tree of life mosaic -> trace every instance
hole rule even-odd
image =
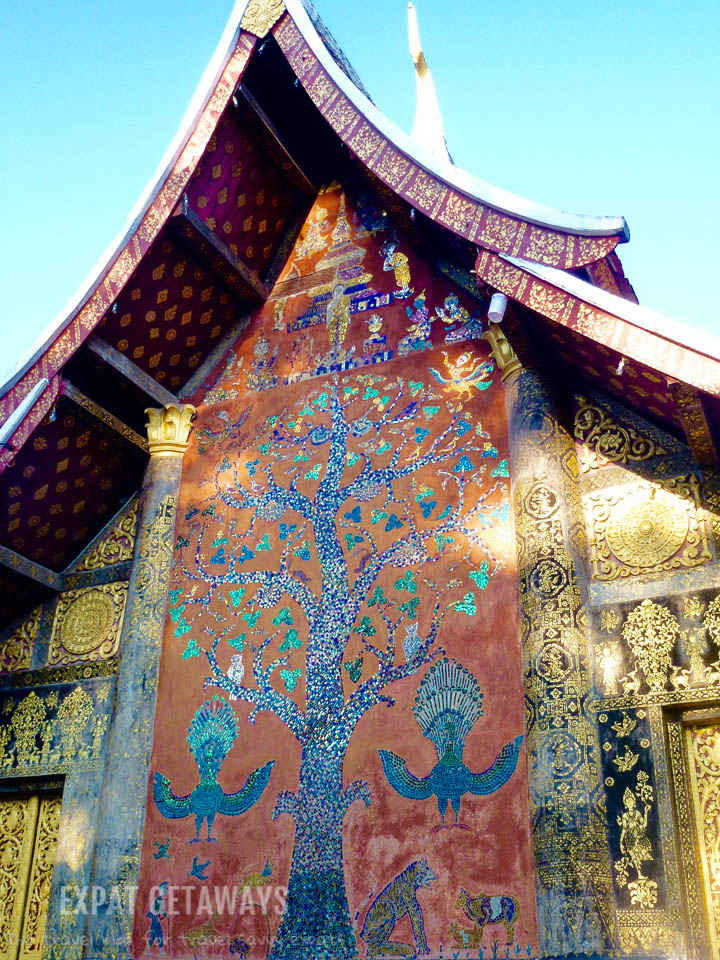
[[[524,953],[535,938],[522,719],[522,684],[515,622],[503,629],[515,586],[506,562],[511,548],[507,462],[502,451],[502,398],[491,400],[491,365],[482,351],[466,350],[471,381],[461,389],[437,376],[437,354],[420,364],[414,355],[431,351],[430,330],[408,329],[406,320],[430,301],[430,289],[412,309],[401,305],[393,331],[412,360],[363,371],[350,367],[299,383],[266,366],[273,351],[256,347],[271,331],[258,330],[249,377],[263,403],[230,395],[198,413],[195,453],[184,479],[159,700],[142,891],[180,875],[205,891],[229,876],[249,887],[285,883],[286,895],[277,919],[266,909],[267,946],[257,951],[242,917],[194,916],[182,935],[204,937],[211,917],[214,935],[255,957],[342,957],[440,953],[443,942],[466,948],[499,939]],[[328,367],[353,355],[345,344],[349,309],[328,270],[325,253],[329,352],[319,363]],[[483,887],[482,859],[472,854],[488,831],[481,810],[502,821],[503,805],[511,837],[493,836],[488,862],[501,859],[503,843],[514,843],[505,878],[495,870],[495,886]],[[406,262],[385,266],[397,250],[378,243],[379,268],[404,299],[411,272]],[[315,212],[309,224],[332,250],[331,231]],[[439,316],[460,308],[458,297],[443,291]],[[154,944],[163,930],[162,903],[152,917]],[[375,846],[383,834],[392,837],[392,853]],[[472,918],[487,907],[487,931]],[[505,714],[501,705],[509,693],[515,697]]]

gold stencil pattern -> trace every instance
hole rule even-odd
[[[582,396],[576,397],[578,405],[574,426],[574,436],[586,446],[587,450],[581,461],[583,471],[609,464],[624,464],[646,460],[655,456],[667,454],[666,450],[649,438],[643,436],[632,427],[622,425],[616,421],[609,411],[599,404],[591,401]]]
[[[680,911],[646,910],[618,910],[617,915],[620,946],[623,952],[632,953],[639,951],[648,952],[652,950],[667,956],[675,956],[682,948],[679,944],[683,941],[677,930],[682,926]]]
[[[10,696],[3,703],[3,714],[9,716],[9,722],[0,724],[0,777],[63,772],[71,768],[94,769],[99,761],[108,722],[104,707],[110,692],[109,683],[96,687],[97,706],[88,692],[79,685],[64,694],[56,688],[43,692],[41,697],[34,689],[18,698]]]
[[[109,565],[131,560],[132,556],[136,528],[138,499],[135,499],[130,506],[117,521],[109,532],[90,551],[81,561],[78,566],[77,570],[89,570],[98,569]]]
[[[708,606],[704,618],[704,622],[710,636],[715,643],[720,646],[720,594],[712,600]]]
[[[691,786],[694,802],[696,830],[701,862],[707,914],[710,919],[710,930],[714,958],[720,957],[720,725],[716,722],[708,725],[688,725],[686,730]]]
[[[93,661],[112,657],[117,652],[124,607],[127,594],[127,582],[116,582],[96,587],[67,591],[59,596],[49,648],[48,659],[49,665],[63,664],[83,660]]]
[[[553,942],[553,949],[569,948],[579,921],[575,912],[589,897],[598,912],[584,921],[593,926],[593,935],[601,939],[613,928],[611,882],[605,828],[598,816],[588,816],[588,794],[600,780],[593,732],[582,709],[582,693],[589,681],[583,629],[583,608],[571,558],[563,544],[561,505],[565,491],[554,490],[544,478],[519,484],[516,490],[515,501],[527,700],[531,713],[528,717],[528,751],[533,787],[533,820],[543,823],[543,830],[534,834],[536,867],[541,885],[548,889],[562,889],[566,899],[562,914],[546,920],[557,929],[546,928],[540,935]]]
[[[617,817],[617,822],[621,829],[619,843],[622,857],[614,863],[619,886],[628,888],[632,905],[646,909],[652,909],[657,901],[657,882],[643,875],[643,864],[654,860],[652,846],[647,827],[648,814],[654,800],[654,792],[647,773],[641,769],[638,773],[635,789],[626,786],[623,796],[623,810]],[[630,750],[626,746],[626,755]]]
[[[617,578],[698,566],[712,559],[709,543],[707,525],[701,511],[699,480],[691,474],[652,482],[639,480],[630,487],[607,489],[587,497],[591,523],[590,553],[594,579],[609,581]]]
[[[662,690],[665,686],[670,665],[672,652],[679,635],[679,623],[672,613],[662,605],[646,599],[628,614],[621,635],[631,649],[651,691]]]

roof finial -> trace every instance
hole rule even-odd
[[[413,3],[408,3],[409,44],[410,54],[415,66],[417,95],[415,119],[411,135],[416,142],[442,160],[452,162],[449,155],[445,138],[442,118],[438,104],[433,79],[421,46],[416,13]]]

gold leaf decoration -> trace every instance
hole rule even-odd
[[[646,460],[656,456],[668,454],[664,448],[649,438],[642,435],[632,427],[619,424],[605,408],[579,395],[577,399],[579,406],[575,419],[574,436],[590,449],[583,461],[583,469],[586,470],[611,463],[624,464]]]
[[[670,667],[671,654],[679,635],[679,623],[672,613],[662,605],[646,599],[628,614],[621,635],[633,653],[650,689],[655,692],[664,689]]]
[[[117,652],[128,583],[120,581],[97,587],[66,591],[59,598],[49,647],[48,660],[49,665],[63,664],[79,660],[94,661],[111,657]]]
[[[136,498],[130,506],[117,521],[107,535],[82,559],[77,568],[79,570],[93,570],[132,559],[136,525],[138,500]]]
[[[643,875],[643,863],[654,861],[652,843],[647,830],[648,815],[654,800],[654,792],[647,773],[642,770],[638,772],[635,790],[627,787],[623,795],[623,812],[617,816],[617,823],[621,828],[619,844],[623,856],[615,863],[618,885],[627,888],[630,894],[631,904],[646,909],[651,909],[657,902],[657,883]],[[630,870],[635,871],[636,877],[630,880]]]
[[[704,623],[712,640],[714,641],[716,645],[720,646],[720,594],[712,600],[708,606],[704,618]]]
[[[626,745],[625,754],[621,756],[619,755],[613,759],[613,762],[616,766],[619,772],[630,772],[636,764],[639,758],[639,754],[633,753],[629,746]]]
[[[40,796],[32,864],[28,883],[24,914],[22,959],[42,956],[56,846],[59,829],[62,800],[61,796]]]
[[[651,482],[639,480],[630,487],[607,489],[589,496],[587,500],[591,519],[590,552],[594,579],[613,580],[617,578],[700,565],[712,559],[709,543],[709,531],[700,504],[700,485],[697,477],[691,474]]]
[[[71,758],[75,756],[81,738],[94,709],[93,700],[81,686],[78,686],[62,700],[57,712],[57,720],[62,739],[64,753],[67,758]]]
[[[242,29],[262,39],[280,18],[285,10],[284,0],[251,0],[247,7],[241,23]]]
[[[601,624],[600,628],[602,632],[611,633],[615,631],[621,622],[621,617],[617,611],[611,609],[601,611]]]
[[[720,730],[716,724],[689,726],[687,730],[690,775],[693,782],[695,802],[699,807],[696,811],[696,826],[704,882],[711,920],[716,936],[720,935],[720,826]]]
[[[15,747],[18,767],[37,763],[41,757],[36,742],[37,735],[46,717],[46,706],[44,701],[32,690],[17,706],[13,713],[11,725],[15,736]]]
[[[628,714],[623,716],[622,721],[617,721],[611,724],[611,728],[617,735],[619,739],[629,735],[635,728],[638,721]]]
[[[37,607],[0,645],[0,669],[4,672],[13,672],[30,668],[33,647],[36,639],[43,607]]]

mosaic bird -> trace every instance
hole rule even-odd
[[[472,389],[483,390],[487,389],[492,383],[488,378],[494,369],[491,361],[483,361],[477,364],[475,363],[476,357],[471,351],[466,351],[460,355],[456,361],[452,361],[445,351],[441,351],[445,357],[445,365],[450,375],[448,379],[431,366],[430,370],[437,382],[468,397],[472,397]]]
[[[272,864],[268,858],[262,871],[249,874],[242,879],[241,887],[257,887],[266,885],[271,882],[272,874]]]
[[[422,644],[423,640],[418,634],[418,622],[414,620],[411,624],[405,627],[406,635],[403,641],[403,652],[406,662],[408,663],[414,660]]]
[[[506,783],[515,770],[522,736],[505,745],[490,766],[481,773],[473,774],[462,760],[465,739],[482,713],[482,696],[477,681],[465,667],[453,660],[443,659],[432,666],[420,685],[413,710],[414,715],[424,735],[433,742],[439,761],[425,778],[418,778],[408,771],[405,759],[387,750],[378,751],[387,781],[402,797],[418,800],[436,796],[443,827],[448,801],[452,805],[457,825],[462,795],[486,795],[494,792]]]
[[[216,697],[206,702],[194,715],[186,738],[201,777],[200,782],[190,794],[183,796],[174,794],[166,777],[156,770],[153,780],[153,798],[161,814],[167,818],[178,819],[194,814],[196,823],[196,837],[188,842],[200,842],[200,829],[203,821],[207,819],[207,842],[218,842],[211,835],[212,824],[217,813],[233,817],[244,813],[258,801],[268,783],[274,760],[251,772],[242,790],[226,794],[216,779],[219,771],[238,734],[238,722],[231,707],[223,698]]]
[[[204,427],[198,431],[198,452],[204,454],[212,447],[228,439],[237,437],[249,414],[249,407],[239,413],[237,420],[231,421],[228,413],[225,409],[212,414],[221,424],[217,430],[209,426]]]
[[[209,878],[204,874],[210,864],[209,860],[203,863],[199,863],[199,859],[197,855],[193,859],[191,870],[186,873],[187,877],[193,876],[202,881],[206,880]]]
[[[245,670],[243,662],[242,654],[234,654],[231,658],[231,663],[227,673],[227,678],[239,685],[241,684],[243,679]],[[229,693],[229,700],[233,701],[237,699],[237,696],[233,693]]]
[[[168,837],[163,845],[160,841],[154,841],[154,845],[158,848],[157,852],[152,854],[155,859],[169,859],[169,853],[170,837]]]

